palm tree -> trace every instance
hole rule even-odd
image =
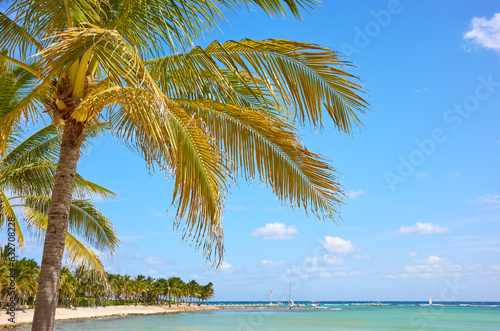
[[[260,178],[285,204],[335,220],[342,191],[332,168],[322,157],[307,150],[298,138],[296,122],[309,122],[318,127],[322,125],[322,109],[326,110],[338,129],[349,134],[353,124],[359,124],[357,112],[363,112],[367,105],[358,79],[344,69],[351,64],[334,51],[312,44],[282,40],[214,42],[205,48],[192,47],[193,42],[215,26],[223,17],[221,6],[232,9],[242,5],[254,5],[271,15],[286,15],[288,9],[298,18],[302,9],[314,5],[314,0],[188,0],[176,1],[154,0],[146,1],[124,0],[23,0],[10,3],[0,15],[0,49],[6,50],[0,57],[31,72],[38,80],[19,106],[6,112],[0,109],[0,131],[6,132],[22,118],[39,119],[42,107],[63,133],[52,197],[44,248],[33,330],[51,330],[53,326],[59,277],[77,162],[89,125],[109,122],[115,135],[143,156],[148,167],[175,174],[174,201],[177,205],[177,219],[186,222],[185,238],[203,247],[206,258],[220,264],[223,253],[222,215],[224,198],[229,179],[242,175],[247,179]]]
[[[201,287],[200,296],[200,306],[202,301],[206,301],[214,297],[214,291],[213,284],[214,283],[210,282],[206,285]]]
[[[172,299],[181,297],[182,285],[183,283],[181,279],[177,277],[170,277],[165,283],[164,291],[164,295],[166,295],[168,299],[169,307],[171,307],[171,303]]]
[[[120,297],[124,291],[125,284],[125,280],[123,276],[118,274],[109,274],[108,277],[108,282],[110,285],[111,291],[113,294],[115,298],[115,304],[120,298]]]
[[[125,294],[125,305],[128,305],[128,301],[129,295],[130,294],[133,292],[133,282],[130,276],[126,274],[123,277],[124,282],[123,287],[123,291]]]
[[[51,124],[27,137],[18,126],[11,127],[9,139],[5,143],[3,153],[0,157],[0,227],[9,216],[14,220],[16,236],[18,243],[21,247],[25,244],[24,235],[21,229],[20,221],[24,221],[25,225],[40,237],[44,234],[47,227],[47,216],[51,200],[50,196],[57,166],[55,162],[61,141],[56,128]],[[66,235],[65,242],[66,248],[73,262],[84,263],[103,272],[102,265],[97,255],[87,246],[77,239],[74,234],[81,235],[96,248],[113,252],[118,242],[111,222],[99,212],[89,200],[72,198],[69,219],[69,231]],[[7,95],[2,98],[0,108],[9,109],[17,106],[24,92],[31,85],[29,77],[33,75],[21,68],[12,68],[6,63],[0,61],[0,89]],[[114,193],[76,174],[74,185],[74,193],[79,196],[88,196],[97,195],[105,199],[112,197]],[[94,137],[101,129],[95,128],[89,132]],[[24,217],[19,219],[17,209]]]
[[[63,267],[61,270],[59,286],[59,297],[61,301],[61,305],[68,307],[70,303],[71,298],[76,295],[77,284],[77,280],[70,271],[67,267]]]

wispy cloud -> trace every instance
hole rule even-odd
[[[447,264],[451,262],[448,259],[439,257],[437,256],[432,255],[427,258],[421,260],[417,260],[417,262],[421,263],[430,264]]]
[[[491,20],[484,17],[474,17],[470,23],[471,29],[464,35],[464,39],[478,46],[493,50],[500,53],[500,13],[495,13]]]
[[[329,265],[336,265],[341,264],[345,261],[343,259],[338,257],[325,254],[323,258],[323,260],[324,264]]]
[[[145,257],[139,254],[135,257],[141,262],[149,265],[160,266],[168,266],[173,265],[176,263],[174,261],[166,259],[162,257],[153,256],[151,257]]]
[[[347,193],[348,198],[350,199],[354,199],[366,193],[361,189],[358,190],[351,190],[348,192]]]
[[[500,194],[494,193],[490,193],[478,198],[474,200],[469,201],[469,202],[478,203],[485,206],[482,210],[495,209],[496,209],[500,208]]]
[[[282,266],[286,263],[282,260],[278,261],[266,260],[261,260],[259,266],[272,268],[280,266]]]
[[[424,87],[425,88],[416,88],[412,89],[413,92],[418,93],[424,93],[429,91],[429,89]]]
[[[442,227],[431,223],[422,223],[418,222],[415,224],[407,227],[403,226],[398,230],[398,233],[403,234],[422,234],[443,233],[449,231],[449,228]]]
[[[287,226],[283,223],[274,222],[276,223],[268,223],[263,227],[257,229],[251,233],[251,236],[256,237],[261,237],[266,240],[284,240],[293,239],[295,235],[299,232],[295,225]]]

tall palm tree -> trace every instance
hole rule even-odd
[[[110,285],[111,291],[113,294],[115,298],[115,305],[120,298],[120,297],[124,292],[125,280],[123,276],[118,274],[109,274],[108,277],[108,282]]]
[[[33,232],[41,237],[46,231],[48,212],[51,200],[50,196],[54,181],[57,154],[60,148],[61,140],[56,128],[50,124],[28,137],[18,126],[11,127],[0,160],[0,228],[9,216],[14,220],[16,236],[18,243],[21,247],[25,245],[24,235],[20,227],[21,220]],[[72,198],[69,219],[70,226],[65,239],[65,245],[72,262],[84,263],[103,272],[102,264],[95,252],[79,240],[74,234],[80,234],[97,249],[106,250],[112,253],[117,245],[118,241],[111,222],[99,212],[89,200]],[[5,110],[17,107],[23,95],[32,83],[32,74],[21,68],[13,68],[4,61],[0,61],[0,89],[2,93],[0,109]],[[77,196],[89,196],[96,195],[106,199],[115,196],[112,192],[75,174],[74,191]],[[98,128],[91,128],[89,135],[94,136],[102,130]],[[19,219],[18,214],[24,215]]]
[[[128,301],[129,295],[130,293],[130,296],[133,291],[133,282],[130,276],[126,274],[123,277],[124,282],[123,283],[123,291],[125,294],[125,305],[128,305]]]
[[[181,279],[177,277],[171,277],[166,281],[164,289],[164,295],[166,295],[168,299],[169,307],[171,307],[171,303],[172,299],[176,298],[180,298],[182,289],[182,283],[183,283]]]
[[[33,331],[53,329],[58,281],[71,202],[73,182],[80,150],[89,125],[109,121],[115,135],[142,155],[149,167],[175,174],[174,201],[177,205],[177,219],[186,221],[185,238],[203,247],[206,256],[219,264],[223,253],[222,215],[224,198],[229,180],[240,175],[249,180],[259,177],[285,204],[335,220],[342,192],[331,166],[320,156],[308,151],[299,139],[296,122],[309,122],[316,126],[322,126],[322,110],[326,110],[338,129],[349,134],[353,124],[360,124],[357,115],[367,107],[359,80],[344,69],[351,64],[334,51],[312,44],[281,40],[214,42],[205,48],[191,46],[195,40],[217,25],[224,18],[220,7],[234,9],[241,5],[254,5],[270,15],[285,15],[289,11],[299,18],[301,9],[313,6],[318,0],[185,0],[177,1],[155,0],[23,0],[10,3],[0,15],[0,48],[6,50],[0,57],[33,73],[38,80],[19,106],[0,116],[0,131],[7,132],[23,118],[38,118],[42,108],[62,131],[62,140],[55,180],[44,248]]]

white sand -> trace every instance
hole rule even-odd
[[[215,310],[219,308],[212,306],[207,306],[203,305],[199,306],[196,304],[189,306],[183,304],[179,306],[173,304],[170,309],[168,305],[156,306],[136,306],[132,305],[126,306],[112,306],[93,308],[89,308],[79,307],[75,310],[64,308],[57,308],[55,320],[86,319],[104,317],[118,317],[130,315],[138,315],[157,314],[172,313],[190,311]],[[0,313],[0,328],[11,327],[22,324],[31,323],[33,318],[34,310],[32,309],[24,311],[16,311],[15,320],[15,325],[7,320],[11,317],[5,313],[5,310]]]

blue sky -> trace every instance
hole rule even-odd
[[[272,289],[274,300],[288,300],[288,284],[293,283],[293,298],[299,300],[427,300],[430,295],[436,301],[499,301],[500,285],[500,111],[500,13],[497,1],[323,1],[322,7],[304,16],[302,23],[292,19],[271,19],[256,11],[226,14],[230,22],[199,43],[203,45],[212,40],[280,38],[315,43],[347,53],[355,63],[369,93],[373,109],[362,119],[364,126],[350,138],[338,134],[329,121],[321,133],[304,127],[303,138],[309,149],[331,158],[350,197],[341,210],[342,220],[338,224],[317,220],[284,208],[265,187],[240,181],[228,197],[224,222],[226,257],[221,271],[214,271],[204,264],[204,257],[172,230],[174,207],[168,212],[173,186],[161,175],[148,175],[144,162],[110,137],[102,137],[81,160],[78,172],[118,193],[116,201],[99,203],[100,208],[114,223],[122,243],[113,258],[103,257],[107,271],[131,274],[147,274],[157,277],[179,276],[186,280],[195,279],[201,283],[214,282],[217,300],[268,300]],[[40,245],[31,244],[23,254],[40,259]]]

